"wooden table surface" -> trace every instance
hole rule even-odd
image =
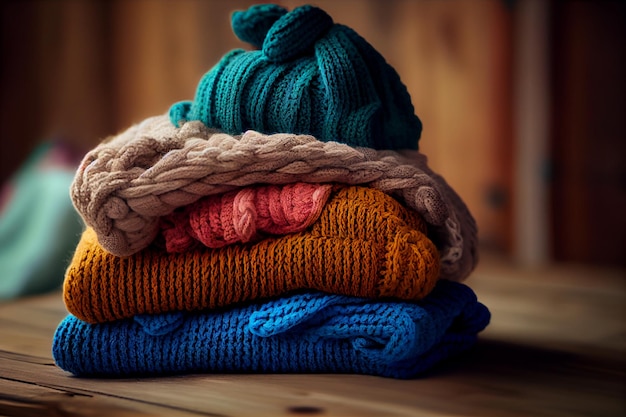
[[[600,270],[578,267],[552,267],[524,272],[497,262],[484,262],[467,282],[493,313],[492,322],[472,351],[422,378],[408,381],[355,375],[196,375],[143,379],[82,379],[71,376],[53,365],[50,349],[53,332],[66,313],[59,293],[27,298],[0,305],[0,416],[314,416],[625,416],[626,280],[623,270]]]

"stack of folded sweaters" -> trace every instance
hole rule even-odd
[[[401,378],[414,377],[446,358],[470,348],[489,321],[489,312],[463,282],[476,265],[476,224],[463,202],[442,177],[432,171],[417,147],[422,125],[396,72],[363,38],[316,7],[302,6],[290,11],[266,3],[232,15],[233,32],[259,49],[231,51],[200,80],[194,101],[173,104],[168,115],[152,117],[101,143],[84,157],[71,187],[71,200],[87,225],[66,274],[63,294],[69,314],[59,325],[53,340],[53,357],[60,368],[80,376],[131,376],[218,372],[297,373],[356,373]]]

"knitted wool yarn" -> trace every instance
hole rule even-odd
[[[8,181],[0,187],[0,269],[3,275],[0,279],[0,302],[59,289],[62,283],[65,270],[83,229],[82,221],[72,206],[67,190],[73,180],[75,167],[79,161],[63,142],[45,141],[39,144]]]
[[[269,134],[283,132],[314,135],[320,141],[336,141],[355,146],[379,149],[417,149],[422,126],[414,111],[409,94],[397,73],[371,45],[350,28],[333,22],[332,18],[321,9],[308,5],[299,7],[290,12],[277,5],[261,4],[233,14],[232,21],[233,30],[240,39],[260,49],[251,51],[234,50],[225,55],[220,62],[203,77],[198,86],[194,102],[179,102],[170,109],[171,122],[180,127],[185,121],[198,120],[210,127],[232,134],[241,134],[249,129]]]
[[[302,231],[315,222],[319,216],[331,193],[332,184],[309,184],[300,182],[281,186],[252,186],[218,195],[205,197],[189,205],[162,218],[161,227],[165,247],[168,252],[183,252],[192,248],[199,242],[210,248],[217,248],[238,242],[246,243],[261,239],[264,234],[281,235]]]
[[[475,222],[462,200],[446,182],[429,168],[425,156],[416,151],[379,151],[369,148],[355,148],[335,142],[322,142],[311,136],[286,134],[264,135],[250,130],[240,137],[214,132],[198,121],[186,123],[179,129],[173,127],[166,116],[148,118],[88,152],[78,169],[71,187],[72,201],[87,225],[94,229],[103,248],[116,256],[126,256],[137,252],[151,244],[158,234],[160,217],[204,197],[255,184],[285,184],[293,182],[363,184],[393,195],[417,212],[428,224],[428,234],[440,251],[442,278],[461,280],[467,277],[476,264],[477,231]]]
[[[78,376],[111,376],[118,377],[160,375],[179,373],[239,372],[258,373],[358,373],[400,378],[415,377],[447,357],[466,350],[474,344],[478,333],[486,327],[491,317],[487,308],[477,301],[471,289],[463,284],[442,280],[427,298],[420,303],[371,300],[313,292],[292,295],[267,301],[228,309],[188,313],[175,312],[158,315],[141,315],[131,319],[102,324],[88,324],[70,315],[61,322],[55,333],[52,349],[54,359],[59,367]]]
[[[217,249],[202,248],[181,253],[169,253],[152,246],[124,259],[107,253],[98,245],[95,233],[90,228],[84,233],[67,272],[64,287],[64,299],[69,312],[87,322],[105,322],[147,313],[159,313],[177,310],[199,310],[283,294],[297,289],[314,289],[330,293],[364,297],[394,297],[410,300],[421,299],[431,291],[440,275],[437,249],[424,234],[425,226],[417,213],[404,207],[393,198],[375,189],[353,186],[337,190],[324,207],[318,220],[306,231],[283,236],[266,238],[253,244],[227,246]]]

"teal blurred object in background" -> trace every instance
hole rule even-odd
[[[73,179],[77,163],[75,156],[62,142],[47,141],[38,145],[16,173],[3,187],[0,197],[0,272],[0,301],[41,293],[60,288],[64,275],[83,228],[82,220],[74,209],[69,196],[69,187]]]

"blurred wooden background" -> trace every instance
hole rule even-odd
[[[312,2],[326,10],[336,21],[352,27],[371,43],[394,65],[411,93],[416,112],[425,124],[420,146],[432,164],[464,198],[478,221],[482,245],[523,262],[565,261],[625,266],[626,161],[624,116],[625,78],[625,6],[620,1],[464,0],[319,0]],[[230,32],[230,11],[247,7],[255,1],[169,0],[35,0],[0,2],[1,33],[0,116],[0,179],[4,182],[39,141],[59,137],[85,152],[107,137],[148,116],[164,113],[175,100],[192,99],[198,80],[230,49],[245,46]],[[291,8],[305,1],[276,1]]]

